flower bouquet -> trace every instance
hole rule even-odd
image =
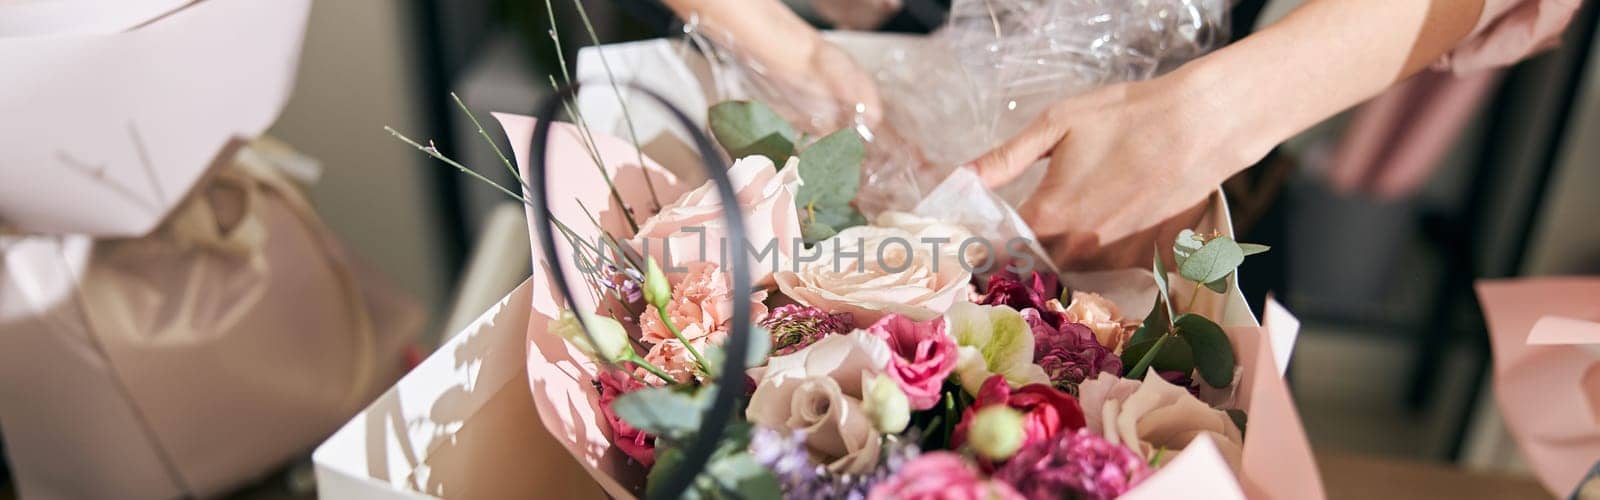
[[[1312,470],[1237,486],[1230,471],[1248,471],[1246,429],[1254,408],[1269,408],[1268,438],[1310,463],[1270,349],[1253,328],[1224,329],[1215,320],[1237,264],[1265,247],[1238,243],[1216,231],[1182,233],[1167,253],[1178,266],[1172,275],[1158,258],[1149,269],[1092,273],[1084,288],[1063,287],[1063,276],[1042,268],[1022,240],[994,244],[955,224],[906,212],[882,212],[870,220],[852,208],[863,145],[851,129],[832,133],[807,144],[760,102],[730,100],[708,110],[709,128],[732,162],[722,186],[710,181],[690,189],[624,141],[573,125],[551,124],[545,158],[555,168],[548,214],[565,244],[536,266],[535,283],[551,279],[557,262],[584,293],[562,299],[547,289],[535,291],[538,317],[529,324],[528,373],[543,420],[613,496],[868,497],[1116,497],[1131,493],[1183,492],[1199,474],[1222,496],[1248,491],[1321,495]],[[704,465],[684,465],[687,450],[706,438],[706,414],[719,396],[733,400],[733,417],[720,428]],[[527,143],[536,122],[523,116],[499,115],[514,145]],[[744,364],[731,385],[724,365],[739,334]],[[745,237],[732,243],[725,218],[737,208]],[[739,266],[755,286],[740,289]],[[518,163],[527,165],[532,152],[517,149]],[[1162,485],[1160,471],[1182,469]],[[673,474],[688,478],[672,491]]]
[[[527,373],[541,422],[614,497],[1000,497],[1009,498],[1322,497],[1321,487],[1280,372],[1294,328],[1263,331],[1238,299],[1233,272],[1246,256],[1267,248],[1233,241],[1222,209],[1214,209],[1208,226],[1185,232],[1159,250],[1150,268],[1057,274],[1007,205],[982,187],[971,172],[958,169],[906,210],[861,211],[866,144],[854,128],[808,138],[759,100],[735,99],[684,112],[643,87],[653,109],[626,103],[619,79],[608,88],[592,86],[574,102],[568,86],[543,106],[541,118],[496,114],[513,147],[517,175],[530,216],[537,253],[527,337]],[[685,181],[695,173],[665,168],[645,153],[660,137],[614,137],[585,121],[595,101],[616,103],[631,136],[636,124],[678,124],[709,181]],[[574,113],[575,124],[549,120],[562,104]],[[703,87],[697,83],[663,95],[693,96]]]

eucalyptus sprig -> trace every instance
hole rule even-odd
[[[797,130],[765,104],[754,101],[725,101],[712,106],[708,113],[708,125],[719,144],[735,159],[756,155],[767,157],[781,170],[791,157],[797,156],[801,185],[795,197],[801,216],[802,237],[809,244],[829,238],[846,228],[866,224],[866,219],[850,205],[859,191],[861,167],[866,148],[859,135],[851,128],[842,129],[822,137],[797,153],[798,145],[803,139]]]
[[[1269,246],[1235,242],[1231,238],[1217,234],[1205,235],[1184,229],[1174,241],[1173,252],[1179,275],[1195,284],[1183,314],[1175,314],[1169,292],[1171,286],[1158,248],[1152,267],[1158,291],[1154,306],[1128,343],[1122,354],[1123,364],[1130,367],[1125,376],[1140,380],[1150,368],[1188,373],[1198,370],[1205,383],[1213,387],[1224,387],[1232,385],[1236,360],[1231,342],[1221,326],[1205,316],[1190,312],[1203,287],[1216,293],[1226,293],[1229,279],[1247,256],[1267,251]]]

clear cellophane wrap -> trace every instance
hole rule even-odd
[[[772,103],[804,129],[853,124],[870,143],[858,204],[868,215],[887,210],[910,210],[957,166],[975,158],[1022,129],[1051,102],[1106,84],[1151,78],[1172,69],[1226,42],[1229,0],[953,0],[946,24],[926,37],[909,37],[876,50],[852,53],[875,80],[883,103],[883,120],[869,128],[852,110],[774,79],[753,64],[739,64],[737,43],[714,43],[733,50],[718,50],[720,90],[733,97],[748,97]],[[1038,183],[1038,170],[997,191],[1000,196],[1015,205]]]

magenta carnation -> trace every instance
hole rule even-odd
[[[848,333],[852,330],[852,315],[848,313],[829,313],[816,307],[788,304],[774,309],[760,322],[761,326],[769,330],[772,341],[773,355],[786,355],[800,350],[828,335]]]
[[[1127,492],[1150,474],[1147,464],[1136,453],[1124,446],[1112,443],[1088,429],[1081,429],[1075,432],[1060,433],[1055,439],[1027,444],[994,473],[993,478],[1011,485],[1027,499],[1055,499],[1067,496],[1089,500],[1113,499]]]
[[[619,450],[648,469],[654,462],[654,436],[635,428],[615,414],[612,408],[612,404],[618,396],[645,387],[623,372],[612,370],[598,374],[600,389],[599,406],[602,414],[612,430],[612,441]]]
[[[899,314],[890,313],[869,327],[868,332],[885,340],[895,354],[891,359],[887,372],[907,396],[913,409],[922,410],[934,407],[940,399],[943,383],[955,367],[958,357],[958,347],[953,337],[945,334],[945,323],[941,316],[921,323]]]
[[[989,279],[984,295],[976,303],[983,305],[1004,305],[1020,311],[1031,309],[1039,311],[1042,318],[1052,326],[1060,325],[1063,320],[1060,313],[1046,306],[1047,302],[1058,297],[1061,291],[1058,278],[1053,274],[1030,271],[1027,276],[1020,276],[1008,270],[1004,270],[993,275]]]
[[[1121,374],[1122,360],[1110,350],[1099,343],[1092,329],[1080,324],[1065,322],[1058,327],[1052,327],[1042,318],[1039,310],[1030,309],[1021,312],[1032,329],[1035,340],[1034,362],[1043,368],[1055,386],[1070,389],[1102,372]]]

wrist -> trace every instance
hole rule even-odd
[[[1228,170],[1216,173],[1223,179],[1257,162],[1275,147],[1297,132],[1293,125],[1285,122],[1292,115],[1281,109],[1274,110],[1267,104],[1278,101],[1260,92],[1271,90],[1257,84],[1263,80],[1258,74],[1265,66],[1237,64],[1241,60],[1221,50],[1194,60],[1168,75],[1177,80],[1183,102],[1179,105],[1187,108],[1186,115],[1194,117],[1188,126],[1199,128],[1202,138],[1221,161],[1211,163]]]

